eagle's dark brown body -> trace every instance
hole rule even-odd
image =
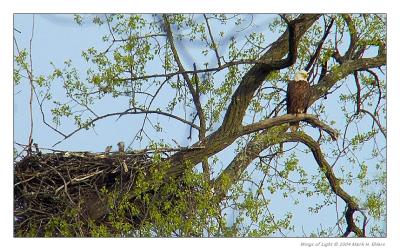
[[[299,81],[289,81],[287,88],[287,113],[290,114],[295,114],[306,113],[307,111],[309,101],[310,97],[310,85],[308,81],[301,80]],[[297,130],[299,126],[299,122],[292,122],[291,124],[290,122],[290,127],[291,131],[295,131]]]

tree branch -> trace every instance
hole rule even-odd
[[[242,151],[238,153],[234,159],[215,181],[213,183],[217,198],[221,200],[224,198],[231,185],[235,184],[240,178],[241,174],[247,167],[263,150],[276,144],[287,142],[300,142],[309,147],[320,169],[324,174],[330,185],[332,191],[346,203],[346,210],[345,214],[346,218],[347,228],[345,236],[352,232],[361,238],[363,235],[363,231],[355,224],[353,216],[354,212],[360,210],[358,205],[354,199],[346,192],[342,189],[340,181],[335,175],[332,168],[326,160],[318,142],[314,141],[313,138],[301,132],[290,133],[286,133],[287,127],[281,127],[279,128],[273,128],[266,130],[257,137],[248,143],[246,147]]]
[[[356,98],[356,104],[357,108],[356,110],[356,114],[357,116],[360,112],[361,108],[361,86],[359,82],[358,73],[356,70],[353,74],[357,89]]]
[[[332,19],[327,28],[326,28],[323,36],[318,44],[317,48],[315,51],[315,52],[312,57],[311,57],[309,62],[305,68],[305,71],[309,71],[311,67],[319,56],[323,45],[326,39],[329,34],[334,22],[334,19]]]
[[[315,127],[319,127],[330,135],[335,140],[338,136],[338,132],[317,119],[314,115],[306,114],[300,114],[296,115],[290,114],[280,116],[268,119],[249,125],[241,126],[235,131],[229,134],[222,134],[218,131],[211,134],[203,140],[192,145],[192,147],[205,146],[203,148],[187,152],[179,152],[171,156],[170,160],[173,164],[171,168],[167,171],[168,177],[178,175],[184,171],[179,164],[183,161],[188,161],[192,164],[195,165],[201,162],[203,158],[211,156],[221,151],[234,142],[239,137],[254,132],[274,128],[287,123],[292,122],[300,121],[304,120]],[[289,126],[284,126],[286,131]]]
[[[206,133],[206,119],[201,105],[200,96],[200,91],[198,87],[199,86],[196,66],[194,63],[194,73],[195,71],[194,83],[190,79],[188,73],[182,73],[183,76],[186,82],[192,97],[194,103],[196,108],[197,113],[199,117],[199,125],[200,123],[199,132],[199,140],[204,140]],[[167,38],[172,50],[174,58],[178,66],[179,71],[185,72],[184,68],[179,57],[177,50],[174,43],[173,36],[170,24],[167,15],[163,15],[164,23],[167,35]],[[206,159],[203,159],[202,163],[203,169],[203,173],[208,180],[210,176],[210,171],[208,163]],[[211,38],[213,43],[213,48],[215,45],[210,31]],[[208,24],[207,20],[206,18],[207,26]],[[216,56],[218,57],[218,52]]]
[[[205,137],[206,129],[206,124],[205,117],[201,104],[199,95],[198,90],[195,90],[194,86],[187,73],[185,73],[185,70],[182,64],[180,59],[176,48],[174,43],[173,36],[170,24],[167,15],[163,14],[164,26],[167,34],[167,38],[172,50],[173,56],[178,66],[179,71],[183,72],[182,74],[187,84],[189,90],[193,99],[199,118],[200,125],[199,138],[200,140]]]
[[[356,201],[346,192],[342,189],[340,180],[336,177],[334,173],[332,168],[326,160],[318,143],[314,141],[311,137],[303,133],[298,132],[287,135],[291,138],[286,138],[286,142],[300,142],[308,146],[312,152],[315,159],[328,181],[333,192],[338,196],[346,203],[347,207],[345,215],[346,215],[347,229],[346,231],[354,232],[358,237],[363,237],[363,231],[357,227],[354,221],[353,216],[354,212],[360,210],[358,205]]]
[[[360,112],[366,113],[371,116],[371,117],[373,120],[378,126],[381,132],[384,136],[386,138],[387,138],[386,131],[382,126],[378,119],[370,112],[369,111],[364,109],[360,109]]]
[[[240,126],[248,106],[255,92],[263,82],[268,74],[275,70],[279,70],[290,66],[295,62],[297,55],[297,48],[296,43],[320,16],[321,15],[301,15],[300,17],[289,23],[287,31],[276,41],[271,46],[269,50],[265,54],[261,56],[260,60],[267,62],[265,63],[254,65],[244,76],[232,97],[220,129],[221,132],[228,134],[237,130]],[[287,54],[287,58],[283,59],[281,58]]]
[[[331,136],[333,140],[337,140],[339,133],[328,125],[319,120],[315,115],[307,114],[287,114],[281,116],[263,120],[249,125],[243,126],[241,131],[240,136],[275,126],[281,125],[287,123],[300,121],[304,121],[310,124],[314,127],[320,128],[326,132]]]
[[[321,97],[325,96],[325,95],[334,85],[338,81],[345,78],[350,74],[351,74],[355,71],[364,70],[381,66],[386,64],[386,50],[382,54],[378,54],[376,57],[370,58],[364,58],[353,60],[348,60],[344,61],[341,65],[339,65],[330,72],[325,75],[319,82],[317,85],[312,86],[312,93],[309,105],[313,103]]]
[[[195,165],[199,163],[206,157],[211,156],[217,153],[233,143],[240,135],[242,127],[242,120],[249,104],[255,92],[263,82],[268,74],[275,70],[290,66],[294,61],[297,54],[297,48],[296,43],[320,16],[318,13],[311,15],[301,15],[296,19],[291,22],[286,32],[276,41],[271,45],[269,50],[259,58],[263,63],[254,65],[244,76],[241,82],[232,97],[222,124],[218,130],[193,145],[194,146],[205,146],[205,148],[199,150],[187,152],[180,152],[173,155],[170,159],[172,166],[168,171],[167,176],[179,175],[184,171],[182,165],[183,161],[188,161]],[[285,60],[281,58],[287,54],[289,54]],[[287,53],[290,48],[291,52]]]
[[[213,37],[209,23],[206,14],[203,14],[203,16],[205,20],[207,27],[211,42],[211,46],[215,53],[217,60],[219,68],[221,66],[221,62],[220,57],[218,51],[218,49]]]
[[[109,117],[116,116],[121,117],[125,115],[146,114],[157,114],[169,117],[175,119],[191,126],[199,130],[198,126],[175,115],[164,112],[157,110],[146,110],[141,108],[133,107],[135,108],[130,108],[123,112],[119,112],[106,114],[101,116],[99,116],[87,122],[87,124],[92,124],[99,120]],[[76,129],[68,134],[62,134],[60,133],[64,138],[53,145],[53,147],[59,144],[66,139],[70,137],[79,131],[85,128],[81,126]]]
[[[342,16],[346,23],[348,27],[350,36],[350,42],[349,47],[344,56],[344,59],[348,59],[352,58],[352,56],[356,48],[357,38],[356,28],[352,19],[350,15],[348,14],[343,14]]]
[[[367,69],[366,72],[367,72],[373,76],[375,80],[375,84],[378,90],[378,101],[375,108],[374,113],[374,114],[378,114],[377,113],[379,106],[380,103],[382,98],[382,92],[381,90],[379,78],[375,72],[369,69]]]

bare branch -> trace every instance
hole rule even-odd
[[[184,123],[189,125],[197,129],[199,129],[199,127],[198,126],[175,115],[164,112],[157,110],[147,110],[135,107],[134,108],[130,108],[123,112],[111,113],[100,116],[97,117],[87,122],[89,125],[94,123],[98,121],[99,120],[107,118],[107,117],[118,116],[120,117],[125,115],[146,114],[157,114],[173,118]],[[81,126],[76,129],[68,134],[65,134],[64,138],[53,145],[53,147],[59,144],[63,141],[65,140],[84,128],[85,127]]]
[[[387,138],[386,131],[382,126],[378,119],[369,111],[364,109],[360,109],[360,112],[366,113],[371,116],[371,117],[373,120],[378,126],[381,132],[384,136],[386,138]]]
[[[203,14],[203,16],[205,20],[207,27],[208,31],[211,41],[211,46],[215,53],[217,60],[219,68],[220,66],[221,68],[221,64],[220,57],[218,51],[218,49],[213,37],[209,23],[206,14]]]
[[[386,54],[378,54],[378,56],[371,58],[364,58],[353,60],[346,60],[333,71],[326,74],[324,78],[321,79],[317,85],[312,86],[312,95],[310,99],[310,105],[320,98],[324,96],[334,85],[338,81],[347,77],[347,76],[355,71],[364,70],[381,66],[386,64]]]
[[[380,81],[379,78],[375,72],[369,69],[366,70],[366,71],[373,76],[375,80],[375,84],[378,90],[378,101],[375,108],[374,113],[376,116],[382,97],[382,93],[380,85]]]
[[[184,78],[187,84],[189,90],[193,99],[197,112],[199,116],[200,126],[200,130],[199,134],[200,140],[205,137],[206,129],[206,124],[205,117],[201,104],[199,96],[199,94],[195,89],[191,80],[190,79],[188,74],[186,73],[184,68],[179,57],[177,50],[175,46],[172,32],[170,24],[167,15],[163,15],[164,24],[167,35],[167,38],[170,45],[175,60],[178,66],[179,71],[181,71]]]
[[[314,63],[317,59],[319,56],[323,45],[326,39],[329,34],[334,22],[334,19],[332,19],[327,28],[326,28],[323,36],[318,44],[317,48],[314,53],[312,57],[311,57],[309,62],[305,68],[306,71],[310,71],[309,70]]]
[[[356,104],[357,108],[356,111],[356,115],[359,114],[359,113],[361,109],[361,87],[360,85],[357,71],[356,71],[353,73],[357,89],[356,98]]]

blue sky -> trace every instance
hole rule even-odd
[[[71,18],[65,15],[35,15],[35,27],[33,43],[33,62],[35,74],[45,74],[52,70],[48,62],[52,62],[57,66],[61,66],[66,59],[70,59],[84,71],[85,63],[81,58],[81,51],[92,46],[99,48],[105,48],[99,35],[105,33],[104,26],[100,28],[96,25],[89,23],[79,26],[75,24]],[[123,140],[130,142],[125,138],[135,132],[131,125],[137,125],[141,117],[124,117],[117,121],[113,118],[103,121],[95,126],[95,130],[83,131],[55,147],[59,149],[74,151],[87,150],[95,152],[103,151],[105,146]],[[29,135],[28,104],[28,89],[25,84],[14,88],[14,140],[19,143],[26,143]],[[303,208],[288,208],[283,198],[279,196],[274,196],[271,211],[281,212],[294,211],[294,225],[302,225],[306,233],[316,229],[314,225],[307,224],[316,216],[310,214]],[[42,147],[52,148],[53,144],[59,140],[59,136],[41,123],[40,113],[35,112],[35,125],[33,139]],[[28,47],[31,34],[32,22],[32,15],[15,15],[14,27],[22,33],[15,33],[20,48]],[[189,143],[186,138],[188,134],[188,129],[184,124],[174,122],[172,130],[164,132],[164,138],[175,138],[181,146],[189,145],[195,141]],[[126,100],[116,101],[111,98],[106,98],[97,107],[103,114],[116,108],[120,110],[127,106]],[[318,168],[313,159],[308,155],[303,155],[301,159],[302,164],[309,167],[311,173]],[[219,154],[225,166],[234,155],[231,146]],[[331,216],[336,214],[333,207],[328,210],[324,210],[317,219],[330,218],[334,223],[335,219]],[[63,122],[63,129],[70,131],[73,125],[68,122]],[[335,107],[335,95],[328,100],[330,107]],[[271,20],[272,16],[265,16],[259,23],[265,23]],[[142,148],[147,146],[138,143],[132,147]],[[301,202],[311,205],[316,201],[310,200]],[[340,114],[331,112],[332,120]],[[191,58],[187,57],[186,65],[191,65]],[[157,118],[162,122],[168,122],[163,118]],[[369,126],[371,122],[365,122],[365,127]],[[301,233],[302,229],[297,228],[296,232]],[[350,194],[358,192],[350,190]],[[338,121],[338,128],[342,123]],[[163,139],[163,134],[158,136]],[[316,133],[310,131],[311,135]],[[325,224],[331,226],[334,224]],[[275,40],[271,37],[271,41]],[[166,93],[162,95],[170,95]]]

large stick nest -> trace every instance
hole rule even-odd
[[[152,164],[152,157],[145,152],[137,153],[120,152],[108,154],[100,154],[85,152],[56,152],[58,153],[30,154],[14,164],[14,194],[15,204],[14,208],[15,224],[15,235],[20,236],[27,235],[33,228],[37,230],[36,237],[45,235],[43,226],[56,217],[65,215],[66,211],[74,209],[79,220],[88,222],[89,220],[98,221],[105,217],[107,202],[103,201],[101,190],[105,188],[109,191],[125,192],[130,190],[135,183],[138,173],[145,172]]]

